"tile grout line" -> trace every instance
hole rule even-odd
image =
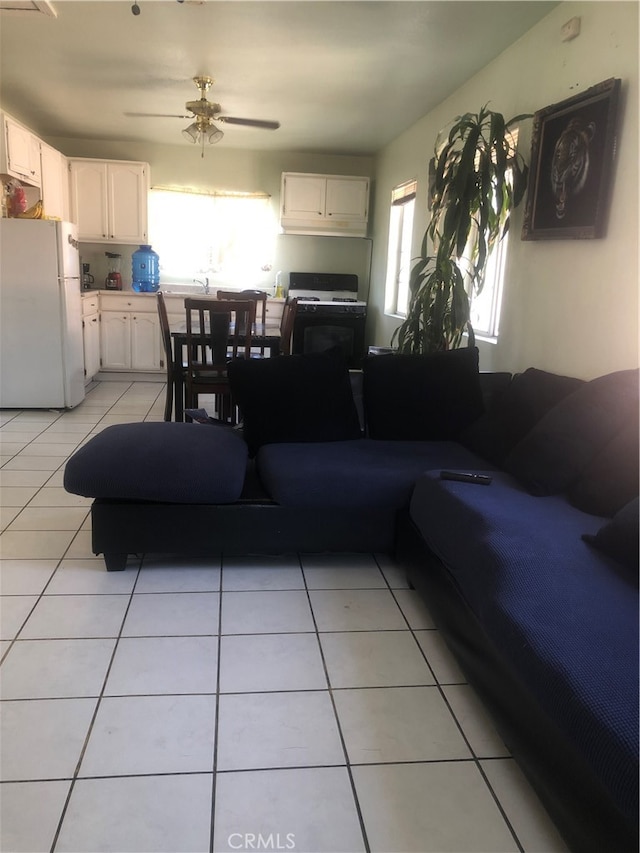
[[[322,645],[315,615],[312,604],[302,557],[298,554],[298,559],[304,582],[307,600],[314,626],[316,640],[323,668],[327,686],[327,691],[332,708],[345,761],[345,768],[348,776],[358,820],[366,853],[371,853],[371,848],[358,796],[344,736],[332,690],[331,682]]]
[[[215,828],[215,818],[217,791],[217,765],[219,738],[220,696],[220,687],[222,623],[223,583],[224,561],[224,555],[220,554],[219,562],[220,566],[219,573],[218,594],[219,598],[218,607],[218,632],[215,698],[215,712],[213,745],[212,768],[211,809],[210,818],[209,849],[210,853],[214,852]]]
[[[81,750],[72,775],[71,782],[51,845],[50,853],[54,853],[67,812],[71,798],[93,729],[102,701],[107,682],[109,678],[124,626],[133,598],[140,571],[140,562],[136,570],[137,574],[129,598],[129,602],[122,618],[120,629],[116,638],[102,684]]]
[[[104,694],[107,682],[109,678],[122,633],[132,602],[139,576],[142,559],[139,558],[136,577],[132,586],[128,604],[121,620],[120,629],[116,638],[102,684],[81,751],[75,766],[71,782],[50,847],[50,853],[54,853],[64,822],[82,763]],[[75,540],[75,536],[66,550],[65,555]]]
[[[414,630],[405,616],[411,634],[431,672],[435,680],[435,684],[450,714],[470,753],[471,758],[487,787],[500,813],[520,852],[524,853],[524,849],[520,842],[515,830],[504,809],[496,793],[490,783],[480,763],[481,759],[477,755],[442,687],[452,685],[442,685],[436,674],[431,667],[426,654],[415,635]],[[389,588],[400,610],[404,613],[392,589]],[[466,684],[476,693],[467,680]]]

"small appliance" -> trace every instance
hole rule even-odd
[[[95,281],[94,276],[90,272],[90,263],[82,263],[82,285],[83,289],[90,289]]]
[[[108,262],[109,270],[105,282],[105,286],[107,290],[122,290],[122,279],[120,271],[121,261],[121,255],[116,253],[105,252],[106,257],[110,260]]]

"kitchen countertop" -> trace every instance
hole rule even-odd
[[[119,296],[149,298],[155,297],[157,292],[141,292],[125,289],[118,291],[101,288],[93,288],[91,289],[84,289],[81,291],[82,295],[91,295],[100,294],[108,298]],[[191,296],[215,297],[215,293],[204,294],[202,291],[178,291],[160,289],[160,290],[166,297],[183,298]],[[275,297],[268,294],[267,298],[269,302],[282,303],[286,301],[286,297]]]

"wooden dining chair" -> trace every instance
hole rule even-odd
[[[183,419],[184,402],[183,397],[183,391],[187,365],[181,353],[174,354],[167,311],[163,293],[160,290],[157,294],[157,305],[166,371],[166,391],[164,415],[164,421],[171,421],[174,409],[176,422]]]
[[[280,327],[280,338],[279,349],[280,355],[289,355],[291,352],[292,336],[297,310],[298,298],[291,298],[286,301],[283,308],[283,312]]]
[[[250,289],[246,289],[241,291],[234,291],[218,290],[216,294],[217,299],[229,301],[250,299],[256,302],[256,321],[262,323],[263,329],[266,324],[266,314],[267,294],[265,291]],[[263,343],[262,345],[253,347],[254,351],[253,356],[264,357],[265,351],[265,347]]]
[[[237,413],[231,397],[227,369],[230,360],[236,358],[250,358],[256,306],[255,300],[218,300],[185,298],[187,355],[188,365],[186,373],[185,394],[185,408],[197,408],[199,395],[205,394],[215,396],[218,415],[224,420],[237,423]]]

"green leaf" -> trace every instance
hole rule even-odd
[[[509,128],[531,115],[519,115],[506,122],[501,114],[493,111],[486,104],[476,113],[464,113],[456,117],[448,128],[439,132],[435,146],[435,197],[429,223],[423,237],[420,257],[413,266],[410,276],[410,304],[406,320],[395,330],[393,339],[401,351],[424,352],[459,346],[466,328],[472,346],[473,330],[469,321],[470,307],[459,260],[466,248],[470,254],[470,270],[474,292],[479,292],[482,288],[487,258],[499,239],[508,231],[511,211],[520,204],[526,191],[528,168],[519,154],[511,150],[508,134]],[[510,169],[513,183],[505,179]],[[433,244],[430,255],[429,238]]]

